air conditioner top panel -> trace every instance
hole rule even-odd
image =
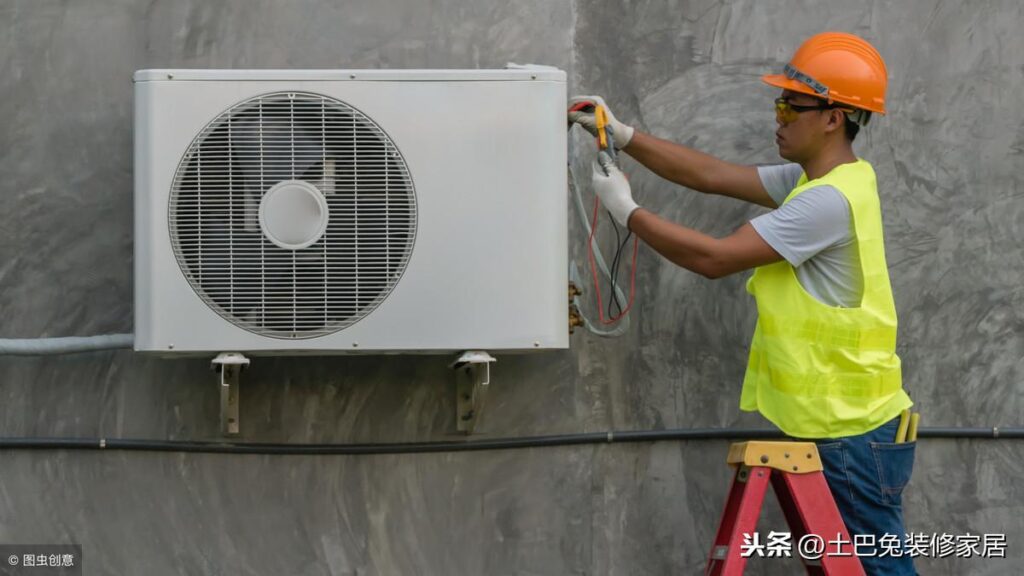
[[[148,69],[136,71],[133,78],[134,82],[166,81],[170,80],[203,81],[423,81],[548,81],[566,82],[566,75],[564,71],[545,66],[529,66],[521,68],[503,69],[354,69],[281,70],[269,69]]]

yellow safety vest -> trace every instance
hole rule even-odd
[[[800,438],[834,438],[865,433],[896,417],[913,403],[902,387],[900,358],[895,354],[897,319],[885,258],[881,214],[874,170],[864,159],[839,166],[821,178],[808,182],[805,173],[783,204],[813,186],[831,185],[842,193],[850,205],[863,280],[863,297],[859,308],[843,308],[826,305],[807,293],[798,281],[793,267],[785,260],[757,268],[747,284],[748,291],[755,297],[759,316],[752,342],[740,403],[742,411],[759,411],[788,435]]]

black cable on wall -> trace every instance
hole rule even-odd
[[[152,451],[243,454],[310,455],[369,455],[455,452],[637,442],[713,440],[746,440],[786,438],[780,430],[756,428],[699,428],[637,431],[617,431],[456,441],[349,444],[311,444],[129,439],[103,438],[0,438],[0,450],[30,450],[51,449]],[[1024,427],[984,428],[931,427],[918,430],[918,438],[973,439],[1024,439]]]

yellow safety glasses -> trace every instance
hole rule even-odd
[[[824,110],[837,108],[846,112],[848,111],[833,104],[824,103],[812,106],[808,105],[799,105],[791,103],[788,99],[780,97],[775,100],[776,117],[779,122],[786,124],[795,121],[800,113],[813,110]]]

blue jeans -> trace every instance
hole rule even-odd
[[[898,417],[875,429],[861,435],[830,439],[814,440],[822,461],[826,479],[851,538],[855,535],[874,535],[874,542],[880,542],[884,534],[894,535],[899,539],[899,552],[904,552],[905,527],[903,519],[901,494],[911,476],[916,442],[894,443],[899,423]],[[894,557],[888,552],[882,557],[883,548],[875,547],[876,556],[859,555],[867,576],[916,576],[913,560],[910,556]],[[871,549],[863,546],[862,551]]]

